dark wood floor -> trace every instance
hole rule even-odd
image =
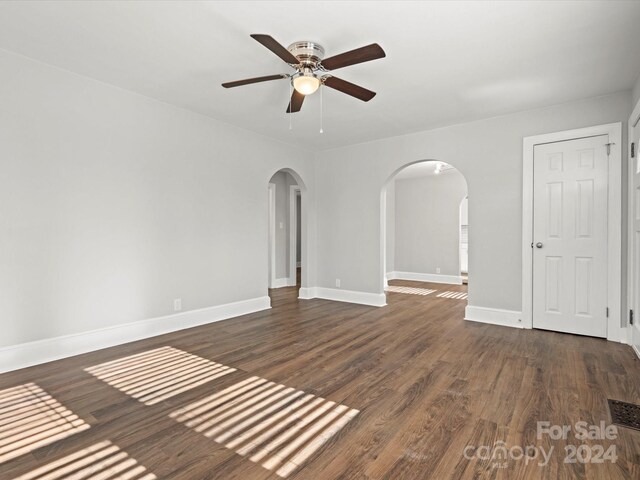
[[[15,478],[104,441],[110,442],[157,478],[188,479],[264,479],[281,477],[170,416],[173,412],[255,375],[355,409],[360,412],[287,477],[293,479],[456,479],[460,478],[537,479],[640,479],[640,431],[619,428],[616,440],[536,439],[536,421],[568,426],[580,421],[610,424],[606,398],[640,402],[640,364],[629,347],[602,340],[533,330],[520,330],[463,321],[465,300],[437,297],[437,292],[427,295],[389,293],[387,308],[377,308],[320,300],[297,301],[295,287],[271,291],[273,308],[266,311],[1,375],[0,391],[32,382],[91,427],[67,437],[0,463],[0,479]],[[151,405],[140,401],[84,370],[100,364],[161,347],[172,347],[237,370]],[[520,446],[556,447],[547,466],[539,467],[537,461],[464,458],[465,446],[492,446],[501,440],[509,447]],[[567,444],[616,446],[617,462],[563,464]],[[465,291],[466,287],[409,282],[391,283],[427,289]],[[44,478],[39,473],[26,478]]]

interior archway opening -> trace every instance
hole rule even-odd
[[[268,181],[268,213],[269,223],[268,256],[268,277],[267,282],[269,295],[273,304],[274,298],[283,296],[297,298],[300,287],[304,284],[306,252],[305,246],[306,238],[304,199],[306,188],[303,181],[297,173],[290,169],[281,169],[274,173]]]
[[[454,302],[463,307],[467,305],[469,274],[469,236],[468,191],[466,179],[462,173],[452,165],[442,161],[426,160],[410,164],[395,172],[382,189],[381,222],[381,286],[387,295],[387,303],[419,298],[426,303],[433,302]]]

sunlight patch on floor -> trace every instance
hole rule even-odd
[[[444,298],[459,299],[463,300],[468,298],[468,294],[465,292],[446,291],[441,293],[437,295],[437,297]]]
[[[166,346],[160,348],[125,357],[85,369],[87,372],[115,388],[147,405],[152,405],[189,390],[220,377],[227,375],[235,371],[234,369],[172,347]]]
[[[18,477],[14,480],[61,480],[82,479],[101,480],[106,479],[133,480],[155,480],[156,476],[146,471],[145,467],[141,466],[138,462],[109,441],[103,441],[50,463]]]
[[[0,391],[0,463],[30,452],[38,448],[90,428],[88,424],[62,405],[44,390],[33,382]]]
[[[359,413],[359,411],[292,388],[254,376],[169,414],[176,420],[229,448],[283,477],[287,477]]]
[[[412,287],[402,286],[398,286],[388,285],[385,290],[388,292],[397,293],[411,294],[418,295],[428,295],[435,292],[437,290]]]

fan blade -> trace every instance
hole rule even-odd
[[[286,111],[286,113],[291,113],[300,112],[305,96],[294,89],[292,95],[290,102]]]
[[[359,86],[336,77],[331,76],[324,79],[324,85],[342,92],[366,102],[375,97],[376,93]]]
[[[284,74],[278,74],[276,75],[264,76],[230,82],[224,83],[221,85],[225,88],[230,88],[256,83],[287,78],[288,76]]]
[[[383,49],[377,44],[375,43],[370,45],[353,50],[322,60],[321,63],[324,68],[328,70],[332,70],[385,57],[386,55]]]
[[[301,62],[284,47],[279,43],[272,37],[268,35],[262,34],[251,34],[250,36],[274,53],[284,61],[289,64],[297,65]]]

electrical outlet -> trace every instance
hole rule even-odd
[[[282,229],[284,228],[284,224],[283,222],[279,222],[279,228]]]
[[[437,267],[436,269],[436,273],[439,274],[440,274],[441,270],[440,267]]]
[[[341,281],[340,279],[336,279],[335,283],[336,287],[340,287],[341,285]]]
[[[182,309],[181,297],[177,299],[174,299],[174,311],[181,311]]]

